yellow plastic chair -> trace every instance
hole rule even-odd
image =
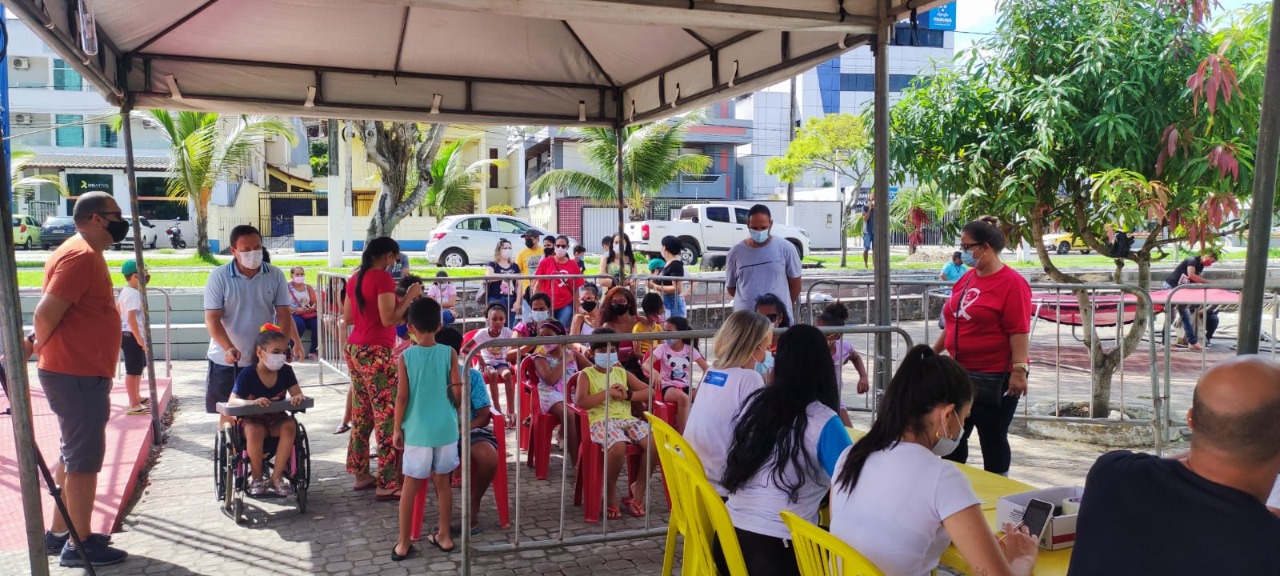
[[[704,468],[694,459],[684,457],[673,451],[671,460],[671,475],[669,481],[674,485],[681,485],[680,489],[687,503],[692,495],[692,506],[686,509],[683,525],[685,540],[682,574],[693,576],[717,576],[717,571],[712,551],[714,542],[718,540],[730,576],[748,576],[740,545],[726,505],[705,476]]]
[[[673,575],[677,535],[684,535],[685,557],[691,556],[690,546],[698,546],[689,535],[686,519],[693,513],[695,494],[691,491],[689,482],[679,478],[683,473],[675,468],[674,459],[683,459],[692,462],[689,472],[705,478],[704,468],[694,450],[676,430],[656,415],[646,412],[645,417],[649,421],[662,468],[663,475],[672,504],[664,555],[662,576],[669,576]],[[689,574],[687,566],[683,573]]]
[[[799,571],[802,576],[883,576],[883,572],[851,546],[825,530],[788,511],[782,511],[781,516],[791,533]]]

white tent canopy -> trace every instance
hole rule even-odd
[[[100,52],[89,57],[80,49],[76,1],[4,0],[7,5],[114,104],[132,107],[266,113],[317,117],[510,124],[613,125],[651,121],[776,83],[871,39],[880,18],[878,2],[866,0],[93,0]],[[884,0],[885,23],[942,4],[946,0]]]

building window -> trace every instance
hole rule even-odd
[[[54,59],[54,89],[61,91],[83,91],[83,83],[81,75],[67,64],[64,60],[58,59]]]
[[[901,46],[931,48],[944,48],[944,31],[919,27],[913,33],[909,24],[899,24],[895,26],[892,41],[892,45]]]
[[[80,123],[84,118],[80,115],[67,115],[59,114],[55,116],[55,124],[58,126],[55,131],[55,145],[61,147],[84,147],[84,134],[83,127]]]
[[[840,74],[840,90],[847,92],[874,92],[874,74]],[[910,86],[912,82],[916,79],[916,75],[906,74],[891,74],[889,80],[889,92],[899,92]]]
[[[117,132],[113,130],[109,125],[104,124],[99,126],[99,146],[109,148],[114,148],[118,147],[118,137]]]

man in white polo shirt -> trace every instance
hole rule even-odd
[[[209,362],[206,397],[206,412],[215,414],[217,402],[227,402],[239,369],[253,364],[255,341],[263,324],[274,323],[284,331],[287,338],[297,341],[291,313],[291,301],[286,274],[282,270],[263,261],[263,248],[261,234],[254,226],[242,225],[232,229],[229,241],[233,261],[214,270],[209,277],[204,298],[205,320],[211,339],[207,358]]]

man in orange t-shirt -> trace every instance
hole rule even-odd
[[[111,412],[110,393],[119,355],[121,331],[102,329],[119,323],[111,279],[103,254],[108,247],[126,238],[130,224],[122,218],[120,207],[108,193],[94,192],[81,195],[72,210],[78,233],[60,246],[46,263],[42,297],[34,312],[34,349],[38,358],[38,377],[51,408],[58,418],[61,434],[60,462],[55,471],[72,522],[83,543],[88,561],[97,566],[122,562],[128,554],[109,546],[109,536],[90,535],[91,519],[106,445],[105,428]],[[60,542],[61,566],[83,566],[81,554],[68,539],[66,523],[56,512],[46,537],[46,547],[52,555]]]

